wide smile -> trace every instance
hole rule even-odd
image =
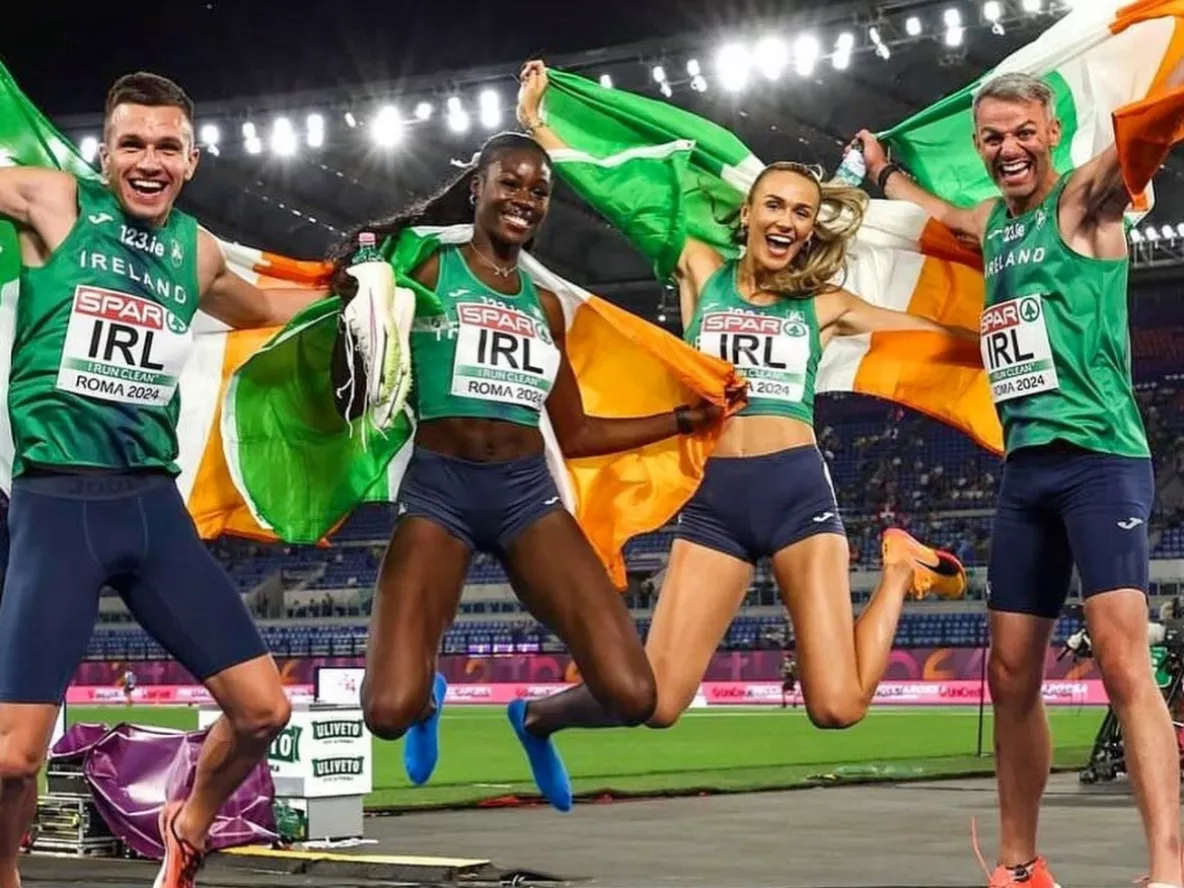
[[[777,233],[768,233],[765,238],[765,242],[769,253],[773,258],[780,259],[786,258],[790,255],[795,239],[792,235],[788,235]]]
[[[997,163],[996,167],[999,181],[1003,184],[1018,184],[1024,181],[1034,168],[1034,163],[1029,159],[1024,158]]]
[[[519,209],[514,208],[501,212],[500,217],[506,227],[513,231],[520,233],[525,233],[530,231],[535,227],[536,221],[532,214],[524,212]]]
[[[163,194],[167,190],[167,185],[164,181],[152,179],[138,178],[128,179],[128,183],[134,193],[141,197],[151,200]]]

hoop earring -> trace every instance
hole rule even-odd
[[[475,207],[477,201],[476,194],[471,192],[469,201],[471,205]]]

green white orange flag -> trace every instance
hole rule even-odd
[[[194,350],[180,380],[179,486],[203,538],[225,534],[308,543],[321,541],[363,500],[394,500],[410,450],[415,417],[408,410],[379,434],[341,419],[333,405],[328,361],[341,306],[334,296],[309,306],[283,329],[230,330],[199,311],[193,324]],[[726,391],[739,383],[731,365],[699,353],[670,334],[558,277],[527,255],[521,265],[538,285],[557,294],[565,312],[567,352],[588,414],[608,418],[657,414],[705,397],[723,405]],[[666,525],[695,489],[719,431],[681,436],[612,456],[565,460],[545,414],[542,423],[549,465],[566,506],[574,514],[619,586],[625,581],[622,547],[631,537]],[[97,177],[0,67],[0,143],[5,163],[64,168],[81,177]],[[318,287],[328,279],[329,267],[221,242],[232,270],[261,287]],[[13,225],[0,222],[0,396],[6,394],[16,305],[19,298],[19,254]],[[470,225],[440,229],[416,229],[385,248],[398,278],[444,243],[462,243],[472,235]],[[5,401],[0,407],[0,485],[10,490],[13,446]]]
[[[985,78],[1012,70],[1043,76],[1053,86],[1065,130],[1064,145],[1054,159],[1062,171],[1093,157],[1117,137],[1129,188],[1141,193],[1169,149],[1182,135],[1180,91],[1166,91],[1164,81],[1184,55],[1184,0],[1152,0],[1126,5],[1108,0],[1090,0],[969,86],[883,134],[885,140],[925,187],[956,204],[969,205],[997,193],[972,146],[971,104],[975,89]],[[658,276],[668,277],[687,237],[703,240],[728,257],[738,253],[730,232],[743,197],[764,164],[739,139],[716,124],[667,103],[600,86],[576,75],[553,70],[543,109],[547,122],[570,148],[552,153],[560,174],[652,261]],[[819,369],[818,390],[871,393],[917,409],[959,428],[990,450],[1001,450],[1001,432],[978,355],[964,343],[931,333],[881,333],[832,341]],[[963,248],[950,233],[912,205],[875,199],[850,254],[843,285],[872,303],[924,315],[951,325],[976,328],[983,301],[982,257]]]

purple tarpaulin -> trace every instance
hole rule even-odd
[[[84,775],[100,813],[110,830],[136,854],[155,860],[164,856],[157,819],[164,802],[185,798],[192,788],[200,749],[209,730],[186,732],[141,727],[123,723],[109,730],[99,724],[74,724],[51,750],[50,761],[82,758]],[[266,761],[260,762],[220,810],[210,831],[207,847],[211,851],[257,843],[269,844],[278,838],[274,816],[274,786]]]

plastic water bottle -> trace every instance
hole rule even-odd
[[[365,231],[358,235],[359,248],[352,260],[351,265],[355,265],[370,261],[381,262],[385,262],[377,247],[376,235],[373,232]]]
[[[867,168],[861,145],[857,144],[847,150],[839,167],[835,172],[834,179],[843,184],[855,187],[861,186],[866,178]]]

